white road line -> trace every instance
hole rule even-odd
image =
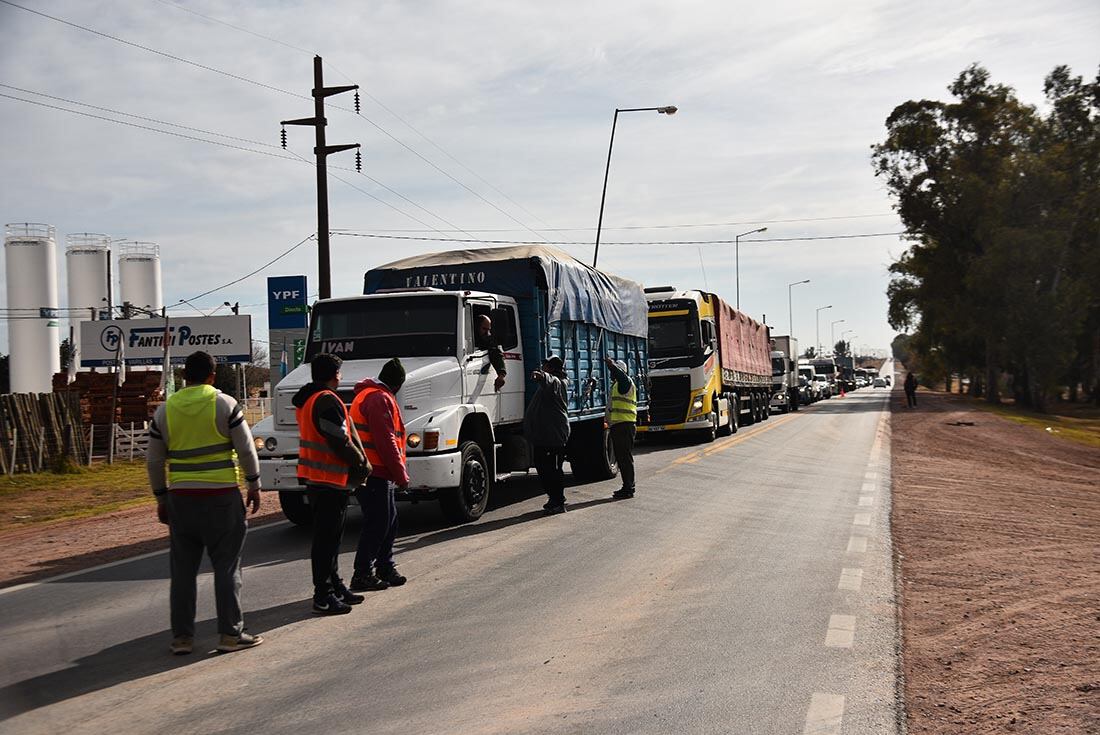
[[[871,513],[856,513],[853,520],[853,525],[860,526],[871,526]]]
[[[58,575],[35,581],[0,589],[0,596],[75,577],[96,572],[165,554],[170,551],[166,548],[161,550],[151,552],[111,562]],[[267,529],[288,525],[290,521],[285,520],[263,525],[257,528],[250,528],[247,533],[251,535]]]
[[[849,648],[853,645],[856,622],[855,616],[847,615],[832,615],[829,621],[829,625],[824,644],[827,647],[840,648]]]
[[[874,495],[864,495],[859,497],[858,505],[861,507],[868,507],[873,506],[874,500]]]
[[[838,586],[839,590],[857,591],[861,590],[863,571],[861,568],[843,568]]]
[[[862,553],[866,552],[867,546],[867,538],[862,536],[851,536],[848,543],[847,552],[852,553]]]
[[[864,482],[861,488],[861,493],[866,494],[873,494],[877,491],[877,487],[876,483],[870,482]]]
[[[845,696],[827,693],[814,693],[807,713],[803,735],[837,735],[841,734],[845,703]]]

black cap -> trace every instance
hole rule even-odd
[[[544,359],[544,364],[548,366],[552,372],[560,372],[563,367],[563,361],[561,357],[555,354],[551,354]]]
[[[401,361],[396,357],[389,360],[382,368],[378,377],[380,381],[384,383],[396,393],[401,387],[405,381],[406,373]]]

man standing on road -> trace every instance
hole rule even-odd
[[[392,358],[382,368],[377,379],[366,379],[355,385],[356,395],[351,407],[351,417],[366,454],[374,470],[364,486],[357,489],[357,497],[364,514],[364,522],[355,557],[355,572],[350,586],[354,592],[380,590],[405,584],[407,578],[398,572],[393,560],[393,546],[398,527],[398,519],[393,486],[407,489],[410,479],[407,471],[405,428],[395,396],[405,381],[405,369],[398,358]]]
[[[338,559],[350,492],[370,474],[371,467],[350,424],[346,407],[336,391],[339,385],[342,360],[338,357],[323,353],[315,356],[311,362],[312,382],[302,387],[293,398],[300,438],[297,474],[299,481],[305,484],[313,514],[313,539],[311,549],[311,563],[313,587],[313,613],[320,615],[346,614],[352,610],[350,606],[363,602],[364,598],[351,592],[339,576]]]
[[[637,417],[637,394],[635,385],[627,373],[627,367],[624,362],[612,360],[610,356],[605,356],[605,361],[609,369],[613,380],[610,398],[607,409],[607,420],[614,452],[621,473],[622,487],[613,493],[615,499],[627,499],[635,496],[635,478],[633,454]]]
[[[233,652],[261,644],[264,638],[244,632],[240,596],[242,584],[241,555],[247,529],[246,513],[238,482],[237,459],[245,476],[248,503],[254,515],[260,507],[259,462],[251,433],[238,402],[214,388],[216,362],[209,354],[199,351],[188,356],[185,365],[186,388],[173,394],[155,413],[148,433],[147,472],[157,503],[158,519],[170,527],[170,600],[172,639],[170,650],[175,655],[191,654],[193,647],[197,593],[196,578],[205,549],[213,565],[220,652]]]
[[[533,459],[541,483],[549,501],[543,506],[545,511],[549,515],[565,512],[564,480],[562,464],[570,432],[567,403],[567,382],[561,358],[551,354],[542,364],[542,370],[532,372],[532,379],[539,384],[524,417],[524,433],[533,450]]]
[[[492,320],[486,315],[482,314],[476,318],[476,330],[475,345],[480,349],[488,350],[490,362],[497,376],[494,383],[495,392],[499,392],[505,383],[507,373],[503,353],[491,331],[492,327]]]
[[[912,408],[916,406],[916,399],[917,381],[913,373],[909,372],[904,382],[903,388],[907,399],[907,407]]]

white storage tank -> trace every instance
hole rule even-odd
[[[5,225],[5,263],[6,271],[10,364],[10,390],[14,393],[46,393],[52,391],[52,376],[60,370],[57,277],[55,230],[51,225],[35,223],[14,223]]]
[[[118,246],[119,280],[120,288],[115,304],[121,308],[127,301],[133,306],[147,311],[160,312],[164,305],[163,300],[159,246],[154,243],[133,241],[119,241]],[[134,311],[131,318],[143,318],[151,315],[141,311]]]
[[[109,268],[111,238],[105,235],[90,233],[66,235],[66,259],[69,317],[74,326],[79,322],[93,319],[92,313],[104,312],[108,310]]]

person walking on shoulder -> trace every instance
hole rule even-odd
[[[551,354],[542,364],[542,369],[532,373],[532,379],[538,383],[538,387],[524,415],[524,433],[533,450],[533,461],[548,501],[543,507],[547,514],[565,513],[564,476],[562,470],[562,463],[570,434],[567,398],[567,379],[564,373],[562,358]]]
[[[189,355],[184,366],[187,387],[170,396],[156,411],[148,431],[147,474],[156,499],[158,519],[169,526],[171,583],[170,596],[172,639],[170,650],[175,655],[189,654],[193,651],[197,590],[196,579],[204,550],[212,562],[219,637],[217,651],[232,652],[261,645],[263,637],[245,633],[240,599],[242,586],[241,555],[247,529],[245,506],[241,497],[238,476],[238,462],[245,475],[248,505],[254,515],[260,507],[259,462],[250,429],[237,402],[214,388],[215,361],[209,354],[200,351]]]
[[[335,391],[339,385],[342,360],[338,357],[321,352],[310,361],[312,382],[302,387],[293,398],[300,438],[297,474],[299,481],[305,484],[313,514],[313,539],[311,549],[311,565],[313,588],[313,613],[320,615],[344,614],[351,611],[351,606],[363,602],[364,598],[351,592],[340,578],[338,560],[350,492],[370,474],[371,468],[356,434],[352,429],[344,403]]]
[[[916,406],[916,399],[917,381],[913,373],[909,372],[904,382],[903,386],[907,401],[907,407],[912,408]]]
[[[407,578],[398,572],[393,560],[393,546],[398,527],[398,519],[393,486],[407,489],[410,479],[407,471],[405,428],[395,396],[405,381],[405,369],[398,358],[393,358],[383,366],[377,379],[366,379],[355,385],[356,395],[351,407],[351,416],[367,456],[374,469],[366,484],[357,490],[357,497],[364,514],[364,522],[355,557],[355,570],[351,585],[353,592],[379,590],[405,584]]]
[[[624,362],[612,360],[609,356],[604,357],[613,381],[607,411],[607,419],[614,453],[620,470],[622,482],[621,488],[613,493],[615,499],[627,499],[635,496],[635,477],[633,455],[637,418],[637,393],[635,384],[627,373],[627,367]]]

